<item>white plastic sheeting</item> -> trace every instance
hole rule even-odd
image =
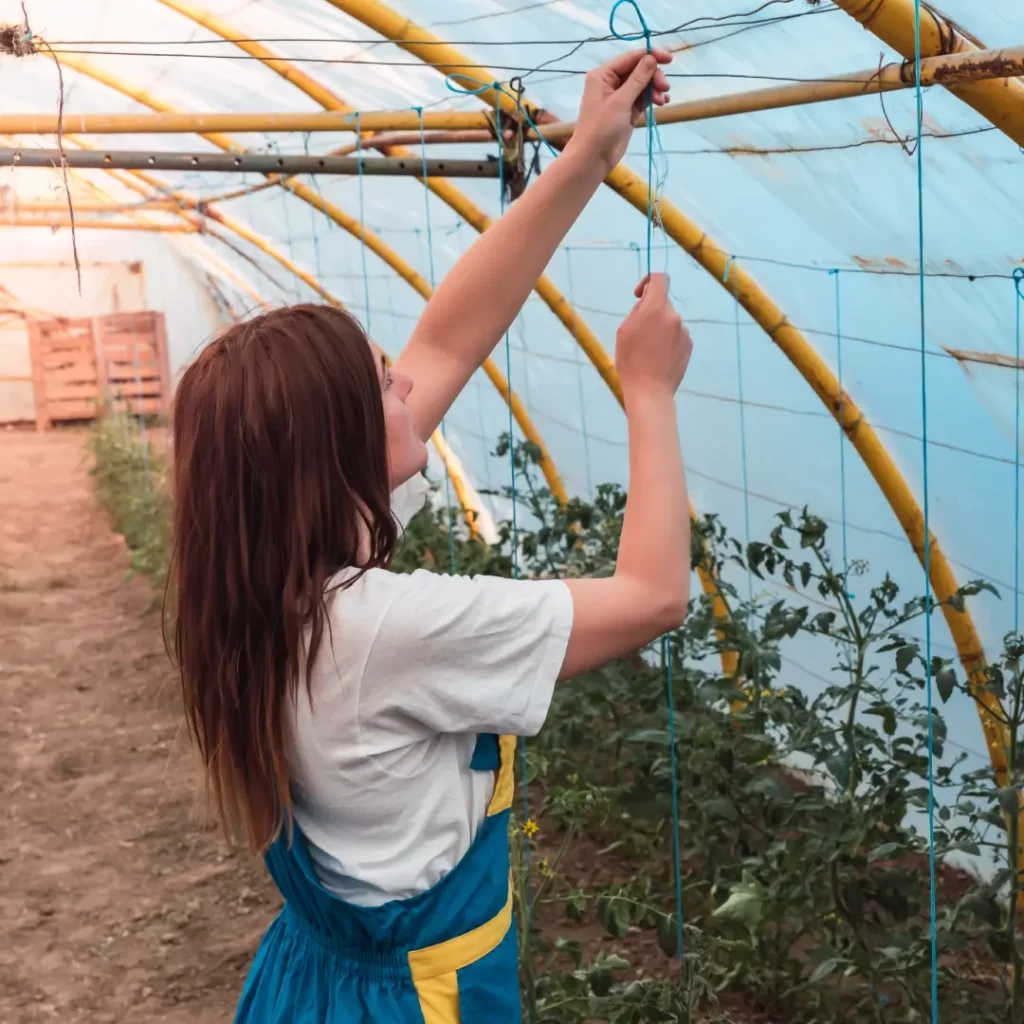
[[[922,429],[917,277],[916,164],[891,137],[914,133],[914,95],[909,92],[836,102],[666,127],[661,132],[669,167],[666,194],[754,276],[835,369],[841,352],[844,384],[866,412],[918,495],[922,492]],[[961,581],[980,576],[995,581],[1005,597],[972,602],[986,648],[995,650],[1012,623],[1015,446],[1002,421],[1015,393],[1013,372],[989,375],[998,398],[982,400],[946,348],[1013,354],[1015,297],[1010,273],[1022,260],[1021,150],[946,91],[927,91],[924,152],[931,522]],[[845,520],[850,554],[894,575],[907,595],[923,591],[923,571],[879,489],[851,448],[846,451],[845,511],[841,500],[839,428],[790,363],[721,286],[677,247],[658,236],[655,266],[669,268],[679,305],[692,327],[697,349],[678,407],[695,506],[719,513],[737,536],[744,534],[744,476],[753,536],[764,536],[781,506],[808,506],[837,526]],[[94,61],[186,110],[312,110],[314,102],[265,67],[154,0],[29,0],[32,29],[59,50],[92,50]],[[754,0],[721,0],[703,4],[648,0],[641,5],[661,44],[681,48],[672,70],[674,100],[759,88],[768,76],[803,79],[863,69],[900,58],[831,4],[783,0],[753,14]],[[584,72],[624,45],[607,37],[608,3],[591,0],[395,0],[399,10],[507,78],[522,75],[530,98],[563,117],[575,114]],[[212,0],[206,7],[301,66],[358,109],[477,109],[478,100],[449,92],[444,77],[321,0]],[[586,493],[599,481],[626,479],[625,423],[617,404],[560,323],[533,297],[511,332],[512,378],[573,492]],[[295,198],[275,189],[224,204],[315,274],[360,315],[387,351],[399,352],[423,304],[419,296],[357,241]],[[604,188],[554,258],[549,273],[610,349],[638,276],[644,219]],[[452,211],[410,179],[315,179],[323,195],[366,222],[421,272],[443,275],[475,234]],[[508,422],[506,408],[482,376],[460,398],[447,422],[450,442],[480,488],[507,481],[507,465],[488,454]],[[943,9],[989,46],[1024,44],[1024,10],[1016,0],[944,0]],[[53,64],[38,58],[0,60],[4,110],[53,110],[57,87]],[[217,250],[273,302],[309,299],[311,292],[253,250],[254,266]],[[68,70],[65,108],[73,112],[139,110],[137,103]],[[831,666],[821,646],[795,644],[787,671],[799,684],[819,689]],[[951,739],[986,764],[977,716],[966,701],[949,711]],[[321,152],[352,137],[245,136],[252,148]],[[167,180],[208,197],[240,183],[241,179],[164,175]],[[132,137],[132,147],[208,149],[196,136]],[[466,180],[460,187],[493,215],[500,208],[496,183]],[[646,168],[643,133],[637,133],[627,160],[641,174]],[[480,147],[431,147],[431,156],[467,156]],[[936,620],[936,653],[953,653],[945,626]],[[1,20],[21,20],[16,0],[0,0]],[[199,316],[192,327],[197,345],[209,331]],[[179,340],[171,351],[178,364],[191,344]],[[740,371],[743,385],[745,445],[740,432]],[[177,301],[184,289],[161,278]],[[124,147],[124,136],[96,142]]]

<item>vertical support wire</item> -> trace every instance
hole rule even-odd
[[[455,540],[455,523],[451,499],[451,480],[447,460],[442,460],[445,467],[445,496],[448,532],[450,572],[455,576],[457,563]],[[424,196],[426,239],[430,284],[432,293],[436,291],[436,281],[430,203],[430,189],[425,187],[423,191]],[[423,111],[423,106],[413,107],[418,116],[421,146],[423,181],[424,186],[428,185],[427,164]],[[445,418],[441,418],[440,429],[443,441],[448,445]]]
[[[733,286],[735,343],[737,371],[741,464],[744,512],[744,523],[746,551],[749,552],[751,540],[750,500],[748,473],[747,438],[745,419],[745,405],[740,316],[740,306],[738,294],[738,273],[734,273],[735,256],[730,255],[726,263],[724,275],[724,283],[728,284],[731,278]],[[751,607],[754,601],[753,584],[753,574],[747,566],[748,597]]]
[[[921,85],[921,0],[914,0],[916,132],[916,152],[919,284],[922,438],[925,615],[925,676],[927,701],[929,885],[931,976],[931,1024],[939,1024],[938,989],[938,955],[936,889],[934,750],[934,703],[932,669],[932,628],[930,498],[928,463],[928,414],[927,391],[926,326],[924,197],[924,180],[922,146],[923,136],[923,91]]]
[[[1024,280],[1024,269],[1018,268],[1013,271],[1015,315],[1015,441],[1014,536],[1014,633],[1019,633],[1020,617],[1020,472],[1021,461],[1020,456],[1021,404],[1020,387],[1021,333],[1021,305],[1024,298],[1022,287]]]
[[[511,542],[511,558],[513,579],[520,579],[517,505],[514,421],[511,402],[512,372],[510,330],[506,329],[504,338],[508,395],[509,463],[512,531]],[[532,908],[530,900],[530,877],[532,853],[530,835],[524,831],[523,838],[524,864],[524,896],[523,905],[526,909],[525,933],[527,937],[527,955],[529,955],[529,938],[532,933]],[[528,783],[528,762],[526,738],[522,737],[519,742],[523,813],[524,826],[530,819],[530,809]],[[500,148],[503,135],[501,106],[500,101],[496,107],[496,134],[499,141],[499,199],[501,215],[505,213],[505,191],[504,160]]]
[[[846,437],[843,419],[844,414],[845,392],[843,380],[843,361],[841,309],[840,270],[836,268],[829,271],[830,276],[834,277],[834,289],[836,328],[837,362],[837,371],[839,394],[837,413],[839,428],[840,493],[841,507],[841,541],[844,575],[848,598],[852,599],[854,595],[849,592],[848,574],[849,570],[848,549],[846,475],[845,459]]]
[[[584,394],[583,361],[581,357],[578,342],[577,319],[573,282],[571,251],[570,246],[563,246],[566,258],[567,288],[569,305],[573,311],[573,339],[577,342],[574,346],[574,360],[576,364],[581,426],[583,439],[586,482],[588,498],[592,499],[594,495],[592,476],[591,461]]]
[[[675,708],[672,663],[673,655],[670,636],[662,636],[661,647],[666,679],[670,751],[673,830],[673,858],[676,904],[676,937],[681,979],[686,965],[682,919],[680,823],[677,755],[675,739]],[[660,139],[654,117],[654,82],[647,88],[645,117],[647,148],[647,193],[646,266],[648,279],[651,273],[654,218],[658,205],[654,190],[660,189],[664,179],[655,177],[654,168],[655,144],[661,150]],[[652,51],[651,34],[637,0],[616,0],[609,14],[609,30],[611,35],[625,41],[643,40],[649,55]],[[633,8],[641,28],[640,33],[619,33],[615,27],[616,13],[625,4]],[[689,514],[684,508],[680,514]]]

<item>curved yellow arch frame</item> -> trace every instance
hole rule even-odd
[[[282,186],[323,212],[337,224],[362,241],[426,299],[433,295],[430,286],[405,260],[378,237],[334,204],[324,200],[316,190],[297,182],[282,182]],[[541,452],[540,465],[552,494],[563,504],[569,500],[563,482],[543,440],[518,396],[510,387],[504,376],[492,360],[487,359],[482,368],[511,411],[523,434]],[[60,64],[96,80],[154,110],[173,113],[176,108],[151,94],[126,82],[109,72],[74,54],[61,54]],[[210,133],[201,136],[227,152],[243,152],[244,148],[223,134]],[[206,206],[205,215],[224,223],[227,215],[212,206]],[[325,294],[318,283],[310,284],[320,295]],[[198,200],[191,199],[191,207],[198,208]]]
[[[947,86],[948,90],[983,116],[1020,146],[1024,146],[1024,82],[1021,78],[1005,78]],[[834,0],[835,4],[908,60],[915,59],[915,9],[913,0]],[[923,58],[969,52],[982,48],[974,41],[964,37],[948,19],[922,4],[921,31],[921,54]]]
[[[844,390],[821,356],[747,272],[733,263],[729,285],[723,284],[729,254],[714,243],[706,233],[665,198],[658,201],[664,231],[679,244],[724,287],[729,290],[795,366],[842,427],[877,482],[923,565],[924,537],[923,513],[912,491],[885,446],[852,398]],[[325,0],[432,67],[474,89],[482,82],[498,82],[500,78],[378,0]],[[999,784],[1007,785],[1009,737],[1000,720],[1006,717],[999,699],[980,685],[986,663],[981,641],[969,611],[957,612],[947,604],[942,609],[964,667],[975,684],[974,693],[990,758]],[[646,216],[649,208],[648,183],[622,163],[607,176],[606,183]],[[958,582],[937,540],[930,538],[930,579],[936,597],[943,602],[958,589]],[[482,100],[514,115],[515,103],[507,93],[488,88],[479,94]],[[894,0],[871,0],[878,8]]]
[[[351,113],[354,109],[324,85],[262,44],[250,39],[213,14],[184,0],[158,0],[163,4],[238,47],[267,66],[327,110]],[[622,389],[614,364],[596,335],[549,278],[541,275],[534,287],[538,295],[572,335],[619,403],[623,405]],[[492,219],[461,191],[444,178],[421,179],[425,186],[481,234],[491,226]],[[700,566],[698,574],[703,589],[711,598],[716,616],[721,619],[730,613],[713,576]],[[300,185],[293,176],[279,182],[302,198],[326,212],[318,194]],[[735,652],[725,652],[722,656],[723,669],[728,677],[735,674],[738,658]],[[348,230],[375,251],[372,234],[366,238],[358,223],[349,219]],[[417,155],[403,146],[390,146],[383,151],[389,156],[411,158]],[[409,267],[410,274],[397,271],[425,297],[422,279]],[[691,502],[690,513],[692,518],[697,517]]]
[[[172,211],[185,222],[181,224],[155,222],[145,216],[146,210],[131,213],[132,220],[125,222],[90,221],[76,218],[75,229],[125,230],[130,229],[167,233],[205,234],[202,218],[181,208]],[[438,429],[431,435],[431,440],[448,473],[471,535],[479,536],[476,520],[477,512],[482,508],[478,496],[462,475],[455,463],[453,455],[441,433]],[[233,218],[219,221],[229,230],[253,244],[312,287],[331,305],[343,307],[342,303],[315,279],[269,242]],[[165,195],[170,190],[159,181],[141,172],[122,172],[107,168],[106,172],[124,186],[148,198],[154,195]],[[270,308],[265,299],[226,265],[225,273],[262,308]],[[33,220],[21,218],[0,224],[0,229],[10,222],[17,227],[49,227],[56,221],[40,218]],[[64,139],[82,148],[90,148],[81,140],[68,136]],[[87,178],[81,178],[97,191],[109,196]],[[69,220],[56,220],[59,226],[71,226]],[[151,188],[146,187],[132,177],[142,178]],[[219,263],[212,253],[207,255]]]

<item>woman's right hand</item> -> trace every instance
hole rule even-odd
[[[671,397],[676,393],[685,375],[692,350],[692,340],[681,318],[671,303],[668,277],[663,274],[653,274],[641,280],[635,291],[638,301],[617,332],[616,365],[624,391],[662,392]]]

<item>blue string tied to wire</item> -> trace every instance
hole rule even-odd
[[[1015,525],[1014,544],[1014,632],[1019,633],[1020,590],[1020,454],[1021,408],[1020,385],[1021,335],[1021,306],[1024,301],[1024,291],[1021,286],[1024,282],[1024,269],[1018,267],[1013,271],[1015,314],[1015,433],[1014,441],[1015,455],[1015,507],[1014,521]]]
[[[845,395],[843,378],[840,277],[840,269],[829,269],[829,275],[834,277],[835,287],[836,338],[837,350],[837,373],[839,393],[837,412],[839,427],[840,480],[841,516],[841,538],[846,596],[851,601],[855,599],[855,595],[849,591],[849,571],[847,525],[847,507],[845,457],[846,437],[843,422]]]
[[[445,496],[448,532],[450,570],[452,575],[456,575],[457,565],[454,518],[451,496],[451,477],[447,460],[443,460],[445,470]],[[431,292],[436,291],[436,281],[429,188],[424,188],[426,241]],[[422,106],[414,106],[413,110],[418,115],[422,162],[423,182],[424,186],[428,185],[426,145],[425,140],[425,126]],[[447,446],[447,438],[445,418],[441,417],[440,430],[443,441]]]
[[[923,134],[923,92],[921,82],[921,0],[914,0],[914,44],[916,128],[916,162],[918,254],[922,436],[924,562],[925,602],[925,666],[928,760],[929,917],[930,923],[931,1010],[932,1024],[939,1024],[938,951],[936,892],[934,750],[934,705],[932,671],[932,620],[931,573],[930,496],[928,462],[928,424],[926,326],[925,263]]]
[[[652,238],[655,221],[661,223],[659,199],[667,177],[667,167],[659,130],[654,115],[654,86],[652,81],[646,92],[645,121],[647,152],[647,218],[646,241],[646,271],[649,276],[652,270]],[[616,0],[609,15],[609,31],[617,39],[627,42],[644,41],[647,53],[652,53],[652,35],[637,0]],[[628,6],[632,8],[640,25],[640,32],[620,32],[615,26],[616,15],[622,6]],[[655,169],[655,154],[656,150],[661,157],[657,173]],[[666,269],[669,251],[666,247]]]
[[[734,305],[734,322],[740,433],[742,486],[743,490],[745,541],[748,551],[751,543],[750,498],[748,474],[747,435],[745,421],[745,410],[746,406],[744,393],[740,314],[740,306],[738,292],[738,274],[733,273],[736,256],[730,255],[726,261],[723,276],[723,284],[728,285],[732,278]],[[753,574],[748,565],[747,572],[749,602],[753,605]]]
[[[661,643],[661,651],[666,679],[670,757],[673,830],[673,857],[676,909],[676,931],[677,951],[682,966],[685,954],[682,919],[682,897],[680,824],[673,674],[672,668],[673,654],[669,636],[664,636]],[[647,181],[646,268],[649,277],[652,270],[652,242],[654,222],[658,206],[658,199],[665,175],[656,176],[654,159],[655,147],[664,155],[654,115],[654,86],[652,81],[646,92]],[[644,39],[648,55],[652,52],[650,29],[636,0],[616,0],[609,14],[609,31],[615,38],[628,42]],[[625,5],[632,7],[641,27],[640,33],[620,33],[615,26],[616,13]],[[666,247],[666,265],[667,269],[668,252]]]
[[[538,136],[544,143],[551,154],[557,158],[560,151],[545,138],[542,130],[535,122],[526,108],[522,103],[519,95],[507,88],[500,81],[485,82],[463,72],[446,75],[445,84],[449,91],[463,96],[479,96],[491,90],[510,99],[525,122]],[[502,136],[501,116],[502,108],[500,101],[495,105],[497,119],[496,124],[496,132],[500,147]],[[502,210],[504,207],[504,186],[503,167],[499,166],[499,175],[502,185]],[[460,81],[476,82],[475,87],[464,87]]]

